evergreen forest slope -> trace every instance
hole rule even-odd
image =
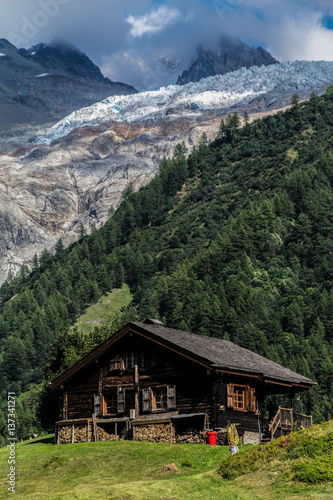
[[[177,145],[173,158],[162,162],[157,176],[136,194],[131,188],[125,190],[122,204],[100,230],[93,228],[89,236],[82,229],[79,242],[64,250],[60,240],[54,257],[46,251],[35,262],[31,273],[23,267],[19,276],[1,287],[0,344],[1,395],[6,395],[7,390],[29,395],[42,380],[43,368],[48,364],[46,375],[51,377],[69,365],[129,319],[160,318],[167,326],[227,339],[280,363],[316,381],[318,385],[297,400],[297,411],[312,414],[315,422],[331,419],[333,410],[333,168],[333,89],[329,88],[323,96],[311,95],[309,101],[300,104],[295,95],[291,109],[240,127],[238,114],[227,117],[215,141],[208,143],[204,137],[188,158],[183,145]],[[67,331],[88,306],[125,282],[133,295],[133,302],[121,315],[117,315],[110,331],[98,327],[89,335]],[[50,359],[47,352],[53,342],[53,349]]]

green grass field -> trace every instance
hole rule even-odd
[[[240,453],[230,459],[227,447],[187,444],[177,445],[129,442],[111,442],[53,445],[48,438],[18,444],[16,450],[17,455],[16,470],[16,493],[8,492],[5,477],[9,471],[8,458],[8,448],[0,448],[0,468],[1,472],[0,499],[14,497],[20,500],[42,499],[47,500],[112,500],[188,500],[192,499],[209,500],[295,500],[320,500],[333,498],[333,482],[311,484],[293,479],[292,475],[295,459],[305,472],[307,467],[313,468],[316,453],[320,453],[319,443],[327,443],[326,455],[328,459],[327,470],[333,467],[332,452],[329,448],[333,425],[331,421],[323,426],[314,426],[312,432],[295,433],[292,441],[288,441],[288,445],[273,443],[278,453],[273,453],[267,444],[263,447],[240,446]],[[164,466],[174,464],[178,470],[164,471]],[[291,443],[292,453],[288,457],[288,447]],[[258,453],[258,458],[255,462],[252,455]],[[297,448],[294,443],[302,443]],[[222,477],[229,474],[230,479]]]
[[[125,284],[123,284],[121,289],[114,289],[108,294],[104,296],[95,304],[89,307],[82,316],[78,319],[73,328],[77,328],[80,333],[88,333],[94,329],[94,327],[111,326],[115,316],[118,313],[132,301],[132,297],[129,286]]]

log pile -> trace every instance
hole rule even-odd
[[[227,431],[226,429],[223,431],[218,431],[216,444],[220,446],[224,446],[228,445],[227,436]]]
[[[186,431],[176,435],[176,443],[192,443],[205,444],[206,442],[206,431],[201,431],[193,429],[188,429]]]
[[[72,426],[70,425],[71,426],[67,425],[69,426],[64,426],[60,428],[58,428],[58,434],[59,444],[71,443],[72,441]]]
[[[77,443],[91,441],[93,441],[92,425],[89,425],[89,435],[88,433],[87,424],[74,425],[74,442]],[[72,439],[73,425],[67,425],[58,428],[58,440],[60,444],[73,443]]]
[[[87,426],[88,425],[79,425],[74,427],[74,442],[77,443],[83,442],[87,442],[88,431]],[[89,436],[88,440],[91,441],[94,439],[92,437],[91,426],[88,427],[90,427],[89,432]]]
[[[97,427],[98,436],[98,440],[101,441],[114,441],[119,439],[119,436],[117,436],[114,434],[110,434],[102,428],[101,427]]]
[[[159,423],[157,424],[136,425],[134,428],[134,432],[133,441],[146,441],[153,442],[168,443],[173,442],[172,435],[172,423]]]

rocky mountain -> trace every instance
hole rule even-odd
[[[36,123],[56,121],[70,112],[112,95],[125,95],[137,92],[134,88],[125,84],[112,82],[103,76],[98,67],[84,54],[73,46],[64,42],[55,41],[49,44],[39,44],[27,50],[17,48],[5,39],[0,39],[0,126],[22,123]]]
[[[198,56],[189,69],[185,71],[178,78],[177,85],[183,85],[192,82],[196,82],[209,76],[220,75],[235,71],[243,67],[248,68],[255,66],[269,65],[279,63],[269,53],[260,47],[250,47],[236,38],[232,38],[222,37],[215,46],[205,47],[201,46],[198,51]]]
[[[31,263],[34,253],[41,253],[44,248],[52,250],[60,237],[65,244],[75,239],[81,224],[88,228],[94,222],[97,226],[106,221],[110,208],[119,206],[123,190],[132,182],[135,189],[145,184],[154,176],[163,157],[172,155],[177,143],[184,141],[189,150],[199,142],[204,131],[210,140],[216,136],[222,118],[236,111],[241,115],[246,111],[254,117],[276,112],[290,103],[291,96],[297,92],[304,99],[314,91],[320,93],[333,83],[333,62],[301,62],[240,69],[236,72],[216,76],[183,86],[170,86],[156,91],[124,96],[114,96],[71,113],[53,126],[21,127],[9,128],[0,137],[0,281],[17,272],[23,262]]]

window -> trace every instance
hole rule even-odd
[[[246,388],[238,386],[235,386],[234,389],[234,408],[237,409],[246,409],[246,397],[245,399]]]
[[[227,384],[227,407],[232,408],[235,410],[248,411],[256,411],[256,401],[255,390],[249,386],[238,385],[232,384]]]
[[[117,414],[117,409],[118,403],[117,398],[117,394],[116,392],[112,392],[105,395],[104,394],[103,403],[103,414],[106,415],[113,415]]]
[[[152,409],[154,410],[163,409],[167,409],[167,387],[163,387],[159,388],[153,389],[152,394]]]
[[[123,370],[124,368],[124,364],[123,359],[121,355],[117,355],[109,361],[109,371]]]
[[[125,354],[125,369],[133,369],[135,365],[136,357],[134,352],[128,352],[126,353]]]
[[[144,351],[139,354],[139,364],[140,368],[149,368],[150,364],[150,358],[149,353],[148,351]]]
[[[142,411],[144,412],[165,410],[172,409],[176,408],[176,386],[160,386],[158,387],[149,387],[142,390]]]

